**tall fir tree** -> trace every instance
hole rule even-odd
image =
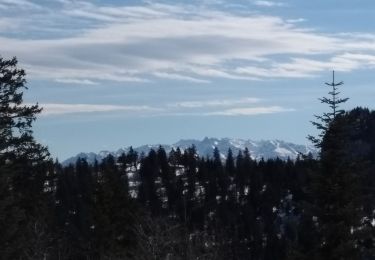
[[[335,82],[335,71],[332,72],[332,82],[324,84],[332,88],[328,93],[330,97],[323,97],[319,99],[322,103],[328,105],[331,111],[325,112],[321,115],[315,115],[316,121],[310,121],[320,132],[317,138],[309,134],[308,138],[317,148],[321,148],[323,138],[327,131],[331,122],[338,116],[343,114],[344,110],[340,109],[340,105],[348,101],[350,98],[340,98],[339,96],[340,92],[338,92],[338,87],[344,84],[341,80],[339,83]]]
[[[1,188],[0,195],[0,229],[2,233],[0,240],[0,255],[5,258],[14,259],[33,257],[46,257],[49,240],[47,214],[50,197],[44,190],[47,179],[46,163],[45,159],[49,156],[46,148],[36,142],[33,136],[32,124],[42,109],[37,105],[24,105],[23,100],[23,92],[26,88],[25,70],[18,68],[18,63],[16,57],[8,60],[0,57],[0,184]],[[46,233],[42,238],[40,233]]]
[[[320,165],[319,169],[312,178],[311,194],[312,198],[311,217],[313,218],[316,229],[317,239],[315,245],[311,244],[309,249],[312,249],[310,256],[321,259],[359,259],[358,241],[356,236],[360,222],[358,190],[358,182],[353,170],[354,170],[346,149],[346,145],[348,133],[346,124],[342,119],[344,111],[339,109],[339,105],[347,101],[349,98],[339,98],[338,86],[342,85],[343,82],[336,83],[333,71],[333,79],[332,83],[325,83],[333,89],[328,93],[330,97],[320,98],[321,102],[329,106],[330,111],[315,117],[321,122],[312,122],[321,132],[318,138],[309,136],[309,138],[317,147],[321,148],[320,155]]]

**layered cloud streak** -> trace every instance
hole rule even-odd
[[[286,108],[278,106],[266,106],[258,104],[261,100],[257,98],[247,97],[249,98],[212,100],[203,100],[185,101],[173,103],[161,104],[155,106],[139,105],[135,106],[125,105],[93,104],[73,104],[49,103],[39,104],[43,107],[42,116],[46,117],[76,114],[83,114],[91,113],[95,115],[98,113],[106,114],[115,112],[119,112],[118,116],[142,116],[146,117],[159,116],[251,116],[265,114],[269,114],[294,111],[294,109]]]
[[[192,5],[170,5],[151,2],[140,5],[126,6],[96,5],[87,1],[54,0],[48,5],[42,6],[32,1],[20,0],[13,2],[0,0],[0,42],[2,56],[17,56],[32,78],[55,81],[67,84],[101,84],[108,81],[117,82],[135,82],[142,83],[163,80],[182,81],[194,84],[206,84],[219,79],[242,80],[265,80],[271,78],[290,78],[313,77],[321,72],[333,69],[344,71],[373,68],[375,57],[375,35],[363,37],[353,34],[323,34],[286,19],[252,13],[239,13],[219,10],[209,6],[199,8]],[[25,18],[20,10],[22,2],[22,10],[28,11],[32,14]],[[264,5],[270,1],[256,1]]]

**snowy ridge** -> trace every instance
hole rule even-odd
[[[157,150],[161,146],[165,149],[167,153],[178,147],[183,151],[185,149],[194,145],[199,155],[205,157],[211,157],[213,154],[213,150],[216,146],[221,153],[221,158],[225,161],[228,149],[232,150],[234,157],[241,151],[248,149],[252,158],[258,160],[262,158],[266,159],[275,158],[279,158],[285,160],[289,158],[292,159],[296,159],[299,154],[306,154],[310,153],[315,157],[317,154],[317,150],[312,146],[295,144],[279,140],[263,140],[259,141],[239,139],[224,138],[220,139],[216,138],[209,138],[207,137],[202,140],[188,139],[183,139],[172,145],[159,144],[153,145],[144,145],[133,149],[139,153],[143,153],[147,154],[151,149]],[[67,165],[76,162],[78,158],[85,158],[89,163],[93,163],[95,159],[99,162],[104,158],[110,154],[118,158],[122,153],[127,152],[130,148],[123,148],[114,152],[108,151],[101,151],[98,153],[80,153],[64,161],[62,165]]]

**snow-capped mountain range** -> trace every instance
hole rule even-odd
[[[306,145],[300,145],[279,140],[264,140],[258,141],[239,139],[224,138],[220,139],[214,138],[207,138],[207,137],[202,140],[186,139],[181,140],[174,144],[170,145],[161,144],[149,145],[144,145],[133,149],[139,153],[143,153],[147,154],[151,149],[157,150],[161,146],[168,152],[179,147],[182,151],[185,149],[194,145],[199,155],[204,157],[213,155],[214,148],[217,147],[221,153],[221,157],[225,160],[229,147],[232,151],[234,156],[236,156],[240,150],[244,151],[246,147],[249,149],[251,157],[258,160],[262,158],[266,159],[273,158],[288,159],[286,158],[296,159],[299,154],[305,154],[312,153],[313,157],[317,155],[317,149],[312,146]],[[89,163],[93,163],[95,159],[99,162],[104,158],[110,154],[117,157],[124,153],[128,152],[129,148],[124,148],[116,151],[102,151],[98,153],[88,152],[90,153],[80,153],[64,161],[63,160],[63,165],[74,164],[78,158],[85,158]]]

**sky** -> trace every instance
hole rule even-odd
[[[321,0],[311,1],[289,0],[272,1],[250,0],[150,1],[118,0],[0,0],[0,56],[6,59],[16,56],[20,67],[26,69],[28,90],[23,94],[26,104],[37,103],[44,108],[33,127],[36,139],[48,147],[52,155],[62,160],[81,152],[96,152],[146,144],[171,144],[181,139],[202,139],[207,136],[221,138],[226,137],[258,140],[267,139],[279,139],[300,144],[308,144],[307,135],[318,133],[309,121],[328,109],[317,99],[326,95],[329,90],[323,83],[332,81],[332,69],[336,74],[336,80],[346,83],[340,87],[341,96],[351,98],[342,108],[349,109],[362,105],[374,110],[375,90],[373,84],[375,77],[375,0]]]

